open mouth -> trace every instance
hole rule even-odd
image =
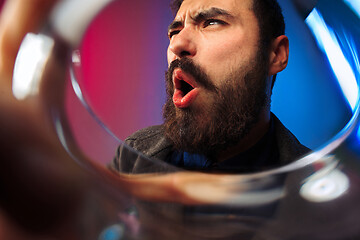
[[[194,89],[190,84],[183,80],[180,80],[180,91],[182,91],[184,96],[190,92],[190,91]]]
[[[173,73],[174,92],[173,99],[174,105],[180,108],[185,108],[190,106],[193,101],[194,101],[198,94],[198,89],[194,80],[191,76],[187,74],[180,69],[175,69]]]

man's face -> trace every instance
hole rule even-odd
[[[259,29],[257,20],[252,10],[252,0],[184,0],[173,22],[169,28],[170,43],[168,49],[168,59],[169,69],[167,73],[167,86],[168,100],[164,108],[166,134],[174,143],[177,148],[186,151],[204,153],[215,152],[237,142],[240,138],[244,136],[258,119],[259,112],[268,104],[267,61],[267,55],[260,51],[259,44]]]

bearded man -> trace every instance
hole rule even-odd
[[[167,100],[163,109],[164,124],[143,129],[135,133],[125,141],[128,145],[149,157],[158,159],[186,169],[216,172],[234,172],[238,173],[262,171],[289,163],[307,153],[309,149],[302,145],[297,140],[270,111],[271,94],[277,73],[285,69],[288,63],[289,47],[288,38],[284,35],[285,25],[281,9],[276,0],[177,0],[172,3],[176,15],[168,30],[169,42],[167,58],[169,66],[166,76]],[[139,172],[144,166],[135,161],[131,163],[120,160],[124,157],[121,146],[113,166],[120,171]]]

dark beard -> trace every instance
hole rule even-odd
[[[259,55],[254,61],[249,63],[254,67],[244,75],[244,70],[241,68],[229,77],[221,87],[217,88],[215,87],[201,68],[193,63],[191,59],[183,59],[172,62],[166,74],[167,100],[163,108],[163,112],[165,131],[165,135],[172,143],[175,149],[192,153],[197,153],[205,155],[211,160],[220,152],[228,148],[237,144],[243,137],[247,135],[254,125],[258,122],[260,113],[265,107],[270,105],[270,100],[266,93],[266,87],[267,65],[266,56]],[[192,108],[176,109],[172,100],[174,89],[172,81],[172,71],[178,67],[190,74],[196,79],[197,83],[213,93],[215,99],[214,104],[204,111],[200,113]]]

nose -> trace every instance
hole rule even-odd
[[[196,52],[196,44],[195,33],[189,28],[183,28],[178,34],[174,35],[170,41],[169,47],[169,53],[173,55],[171,60],[173,60],[179,58],[187,57],[191,57],[195,56]]]

